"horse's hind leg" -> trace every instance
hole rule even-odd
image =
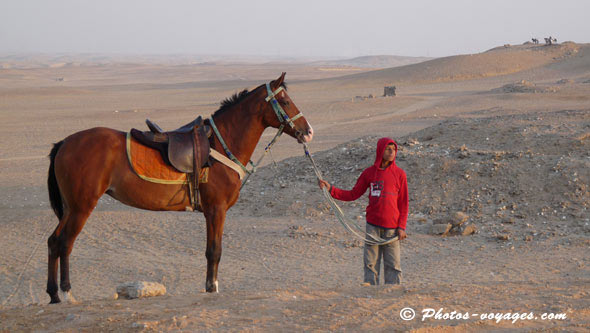
[[[64,228],[59,238],[60,275],[61,279],[60,283],[60,287],[64,295],[66,301],[74,303],[75,301],[71,294],[71,286],[69,274],[69,257],[72,251],[75,240],[81,231],[92,210],[91,208],[85,211],[73,211],[68,214],[68,218]]]
[[[61,289],[65,294],[66,301],[74,302],[71,293],[71,286],[69,278],[69,256],[72,250],[75,239],[80,232],[91,211],[83,213],[75,211],[65,214],[48,240],[48,273],[47,292],[51,299],[50,304],[57,303],[61,301],[58,295],[57,273],[58,265],[58,257],[60,260],[59,264],[60,269],[61,281],[60,285]]]
[[[57,273],[58,265],[58,260],[60,252],[60,247],[59,236],[67,219],[67,214],[60,221],[54,232],[52,234],[48,239],[48,275],[47,288],[46,290],[49,295],[51,299],[50,304],[59,303],[60,299],[58,295]]]

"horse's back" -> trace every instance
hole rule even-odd
[[[100,145],[113,147],[120,144],[122,142],[124,143],[125,136],[124,132],[109,128],[105,127],[96,127],[74,133],[64,139],[64,142],[76,142],[80,145],[93,146],[97,144]]]

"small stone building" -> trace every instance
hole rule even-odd
[[[396,87],[394,86],[385,86],[384,89],[384,95],[385,97],[390,96],[396,96]]]

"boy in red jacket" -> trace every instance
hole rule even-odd
[[[348,191],[337,188],[322,180],[319,184],[320,188],[326,187],[333,198],[345,201],[353,201],[361,197],[370,187],[369,204],[366,209],[366,233],[384,239],[391,239],[397,235],[400,239],[386,245],[369,245],[365,242],[364,253],[364,282],[373,285],[379,284],[380,261],[383,256],[385,284],[401,284],[400,244],[399,240],[406,239],[405,231],[408,212],[408,198],[407,181],[405,172],[395,164],[395,158],[397,154],[397,144],[391,138],[381,138],[378,142],[375,163],[363,171],[352,190]]]

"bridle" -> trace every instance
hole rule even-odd
[[[237,159],[231,152],[227,146],[215,124],[212,117],[209,118],[209,122],[214,132],[221,144],[227,157],[241,168],[247,175],[243,182],[241,188],[246,183],[250,175],[256,171],[258,166],[274,144],[282,134],[285,126],[290,126],[291,129],[295,129],[294,121],[303,116],[304,115],[300,112],[292,118],[290,118],[280,105],[275,96],[285,89],[281,86],[272,92],[272,90],[269,83],[266,83],[266,88],[268,96],[264,100],[270,103],[280,123],[277,133],[267,146],[265,147],[265,151],[255,165],[251,160],[246,164],[252,165],[250,170]]]
[[[266,83],[266,86],[268,95],[265,99],[266,102],[270,102],[273,109],[281,125],[279,128],[279,132],[282,132],[286,122],[293,130],[295,128],[294,121],[303,116],[301,112],[292,118],[290,118],[287,114],[282,108],[276,99],[275,96],[279,93],[285,89],[281,86],[274,91],[272,91],[269,83]]]

